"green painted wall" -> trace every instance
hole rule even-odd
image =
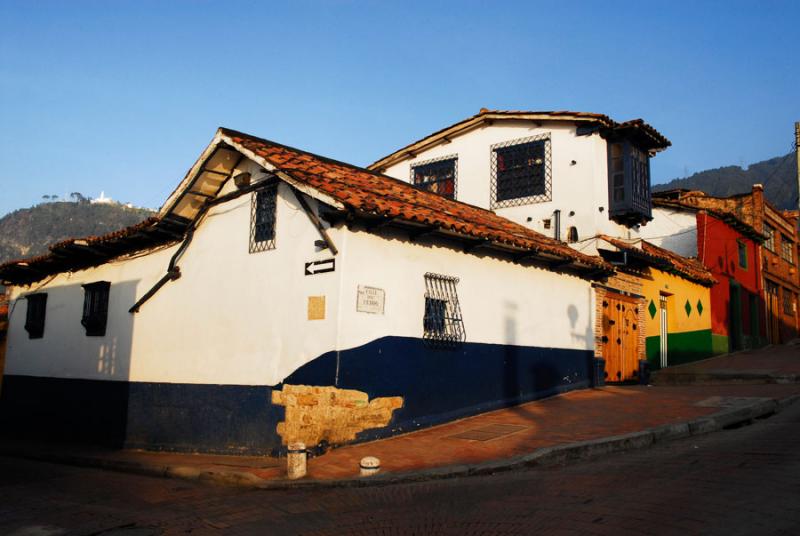
[[[715,345],[715,338],[710,329],[668,334],[668,362],[671,366],[707,358],[714,354]],[[646,354],[652,369],[660,369],[660,336],[646,338]],[[725,352],[727,352],[727,337],[725,340]]]
[[[713,355],[725,354],[729,352],[729,341],[727,335],[712,334],[712,351]]]

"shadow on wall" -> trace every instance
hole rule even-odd
[[[689,239],[693,238],[696,245],[697,237],[697,231],[695,230],[690,233],[673,235],[673,236],[664,237],[659,244],[662,248],[677,252],[686,251]],[[696,246],[693,254],[696,255]]]
[[[4,386],[0,399],[0,434],[11,437],[99,443],[118,447],[124,442],[128,420],[131,356],[134,316],[126,311],[135,302],[138,280],[112,284],[110,288],[106,330],[104,336],[88,336],[82,323],[84,296],[82,284],[48,288],[44,333],[42,338],[30,339],[24,328],[27,306],[23,296],[10,307],[10,322],[14,324],[14,331],[9,338]]]
[[[520,358],[521,348],[518,344],[518,304],[509,301],[504,304],[504,369],[503,398],[507,407],[516,407],[515,411],[526,414],[526,410],[517,406],[520,402],[530,399],[530,392],[551,393],[556,386],[568,386],[573,383],[585,382],[592,365],[592,355],[587,356],[586,371],[579,367],[573,370],[558,368],[549,358],[532,361]],[[575,304],[569,304],[566,309],[566,314],[570,323],[572,339],[586,345],[593,340],[593,331],[590,321],[586,318],[586,328],[584,332],[579,331],[580,312]],[[589,307],[591,307],[591,289],[588,294]]]
[[[593,350],[594,344],[594,327],[590,317],[585,320],[585,330],[582,332],[578,331],[579,326],[580,314],[577,307],[573,304],[569,304],[567,308],[567,316],[570,322],[571,331],[570,334],[573,341],[583,344],[585,348]],[[587,292],[587,304],[586,311],[591,311],[593,307],[592,299],[594,290],[590,289]]]

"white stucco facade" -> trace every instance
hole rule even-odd
[[[508,120],[482,125],[415,154],[414,158],[407,158],[387,167],[384,172],[392,177],[411,182],[411,167],[428,160],[448,156],[457,156],[457,200],[492,210],[491,195],[491,158],[493,145],[547,135],[550,141],[551,200],[495,209],[496,213],[551,237],[555,236],[555,210],[561,210],[560,239],[566,240],[568,228],[573,226],[577,229],[579,242],[572,247],[589,254],[597,254],[592,241],[580,242],[598,234],[604,234],[624,238],[639,238],[638,226],[630,227],[616,223],[608,218],[609,198],[607,141],[598,133],[577,135],[575,123],[560,121],[541,121]],[[551,220],[549,229],[545,224],[545,220]]]
[[[641,229],[641,237],[658,246],[669,250],[686,257],[698,257],[697,240],[697,216],[693,211],[669,209],[671,208],[654,207],[652,214],[654,219]]]
[[[191,244],[180,259],[181,277],[166,284],[134,314],[127,310],[163,276],[177,245],[123,258],[92,268],[58,275],[28,287],[12,286],[5,375],[164,383],[246,385],[276,385],[300,367],[327,352],[353,348],[385,336],[422,337],[425,298],[424,273],[431,272],[459,277],[457,288],[468,342],[585,350],[592,350],[593,294],[589,280],[476,254],[435,242],[410,242],[403,233],[378,235],[340,225],[327,230],[339,250],[333,272],[305,276],[304,263],[333,258],[333,253],[314,244],[320,237],[289,186],[281,182],[278,192],[275,249],[250,254],[248,248],[251,219],[251,193],[211,208],[198,227]],[[108,321],[105,337],[88,337],[81,323],[85,283],[110,281]],[[44,337],[31,340],[24,328],[27,304],[24,295],[36,292],[48,293]],[[374,286],[385,291],[385,308],[382,315],[355,311],[358,285]],[[324,319],[309,320],[309,297],[325,297]],[[246,160],[238,169],[259,175],[259,167]],[[464,188],[471,200],[482,195],[479,188]],[[233,191],[233,185],[226,185],[219,195]],[[592,144],[588,143],[586,156],[592,155]]]

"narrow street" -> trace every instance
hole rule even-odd
[[[478,477],[371,488],[280,491],[245,490],[3,458],[0,464],[0,533],[18,535],[85,534],[153,535],[158,534],[298,534],[308,535],[495,534],[797,534],[800,530],[800,403],[775,416],[749,426],[574,465]]]

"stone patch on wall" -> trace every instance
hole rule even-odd
[[[277,433],[281,436],[283,446],[295,442],[304,442],[309,449],[325,441],[330,445],[342,444],[355,440],[357,434],[363,430],[387,426],[394,411],[403,406],[403,397],[389,397],[375,398],[370,401],[367,393],[355,390],[340,389],[328,386],[284,385],[283,391],[272,391],[272,404],[285,406],[285,420],[277,424]]]

